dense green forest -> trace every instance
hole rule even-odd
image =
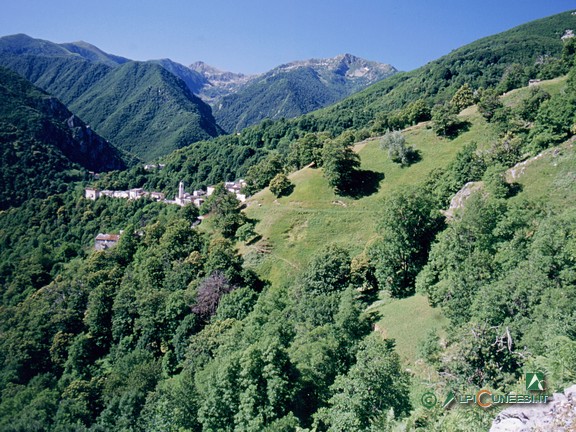
[[[189,225],[194,214],[180,208],[147,202],[102,199],[95,202],[84,200],[77,193],[31,201],[1,216],[3,277],[2,308],[2,360],[0,417],[3,430],[104,430],[162,430],[197,429],[201,423],[206,430],[230,429],[234,424],[249,430],[291,430],[299,423],[311,423],[314,411],[328,402],[329,388],[343,388],[342,401],[335,395],[319,421],[323,424],[340,424],[341,406],[360,395],[347,395],[349,381],[369,388],[374,385],[364,375],[371,372],[382,379],[381,387],[371,400],[361,400],[363,414],[350,425],[368,425],[374,406],[394,406],[399,414],[409,412],[407,377],[403,377],[392,343],[375,337],[362,338],[370,332],[370,318],[362,316],[363,302],[357,298],[349,268],[350,258],[345,250],[328,247],[309,267],[293,288],[271,291],[256,275],[242,268],[242,260],[233,250],[233,244],[221,237],[199,233]],[[89,251],[90,231],[125,229],[118,246],[109,252]],[[386,395],[392,384],[399,391],[393,400]]]
[[[123,149],[145,160],[150,160],[166,154],[180,147],[196,141],[209,139],[223,132],[216,124],[209,107],[197,97],[192,94],[184,83],[159,65],[147,63],[129,62],[113,70],[112,74],[93,85],[77,99],[70,103],[70,108],[80,116],[89,120],[95,129]]]
[[[415,72],[392,78],[338,105],[341,115],[332,108],[294,120],[268,121],[234,135],[192,145],[167,156],[165,169],[149,172],[139,167],[103,175],[96,185],[114,188],[142,186],[174,192],[179,180],[195,186],[246,176],[250,193],[260,191],[245,210],[220,184],[202,207],[168,205],[147,200],[83,199],[84,183],[68,183],[68,191],[44,189],[45,196],[10,202],[20,206],[0,211],[0,430],[11,431],[438,431],[487,430],[496,412],[472,407],[444,410],[439,404],[426,408],[420,399],[424,392],[472,394],[485,387],[501,394],[525,392],[524,371],[544,370],[549,392],[576,382],[576,200],[574,138],[576,131],[576,37],[562,43],[557,29],[573,18],[568,12],[480,41]],[[423,295],[448,324],[432,328],[416,348],[418,360],[408,364],[395,341],[382,330],[381,305],[394,308]],[[325,213],[344,219],[316,225],[305,199],[319,191],[329,197]],[[264,233],[275,230],[287,249],[309,246],[305,259],[291,263]],[[428,67],[462,60],[467,55],[474,57],[465,69],[431,80]],[[122,234],[115,248],[94,251],[94,237],[98,232]],[[319,231],[336,226],[335,234],[313,244],[295,228]],[[358,227],[362,245],[336,243],[336,233]],[[443,214],[453,196],[472,181],[476,188],[460,205]],[[401,80],[426,78],[427,94],[408,94]],[[295,208],[299,212],[288,228],[265,219]],[[522,178],[511,177],[510,167],[535,155]],[[476,60],[492,49],[501,60],[481,69]],[[536,77],[558,79],[500,96]],[[346,105],[363,104],[367,109],[350,123]],[[429,169],[431,149],[452,155]],[[387,97],[370,99],[392,82],[396,85]],[[521,65],[521,78],[509,84],[515,64]],[[412,172],[409,184],[402,184],[394,174]],[[386,160],[386,173],[369,169],[382,160]],[[375,226],[361,203],[373,205]],[[426,121],[410,131],[386,131]],[[274,274],[266,260],[277,263],[283,274]],[[25,87],[32,101],[44,93]],[[551,56],[543,63],[533,62],[548,49]],[[502,47],[506,36],[512,41],[509,52]],[[477,140],[461,140],[470,132]],[[205,216],[196,227],[199,211]],[[418,320],[413,314],[399,319]]]

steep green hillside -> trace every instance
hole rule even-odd
[[[562,59],[563,44],[561,38],[567,28],[576,27],[576,16],[565,13],[533,22],[465,46],[415,71],[396,74],[330,107],[294,119],[266,120],[256,126],[248,127],[237,135],[221,137],[211,142],[201,142],[182,149],[166,158],[167,170],[150,178],[150,186],[175,189],[180,178],[196,187],[219,181],[245,177],[251,167],[275,151],[285,158],[287,169],[301,168],[314,160],[309,157],[305,160],[295,155],[307,140],[306,135],[322,132],[333,138],[345,131],[353,132],[356,142],[370,136],[377,136],[389,129],[400,129],[422,120],[430,119],[433,103],[449,101],[464,83],[469,83],[473,92],[480,86],[495,86],[502,92],[513,87],[522,87],[532,78],[551,78],[562,75],[570,68],[569,57]]]
[[[360,197],[338,196],[329,185],[320,168],[307,167],[289,175],[295,187],[291,195],[277,198],[266,188],[249,199],[246,214],[257,221],[256,230],[262,235],[268,254],[259,254],[259,244],[246,247],[244,253],[262,268],[266,277],[277,283],[287,283],[295,272],[302,268],[324,243],[325,239],[344,246],[354,255],[362,252],[376,236],[376,229],[382,209],[383,198],[408,185],[420,185],[431,181],[450,165],[458,153],[469,143],[474,143],[480,152],[491,153],[502,140],[502,125],[485,121],[475,105],[460,112],[458,118],[467,125],[466,129],[453,139],[443,138],[434,133],[429,122],[424,122],[403,131],[407,144],[417,150],[420,156],[420,161],[405,167],[393,162],[381,147],[381,137],[370,138],[355,145],[354,149],[360,156],[362,172],[379,174],[381,180],[374,186],[369,186],[369,192]],[[516,107],[531,96],[530,88],[522,88],[509,93],[501,99],[505,105]],[[565,77],[543,82],[538,87],[558,97],[564,92],[566,85]]]
[[[576,383],[576,201],[574,136],[576,132],[576,68],[570,56],[549,62],[559,70],[571,69],[567,76],[503,94],[462,87],[448,105],[432,111],[432,119],[378,137],[385,118],[356,117],[371,129],[357,128],[344,111],[338,118],[306,116],[292,121],[267,122],[234,135],[198,143],[170,154],[163,169],[148,172],[139,167],[101,177],[100,187],[124,188],[139,185],[172,193],[182,177],[186,186],[245,173],[249,189],[262,189],[243,206],[220,184],[201,208],[204,218],[196,229],[197,208],[142,200],[82,199],[82,186],[73,191],[0,212],[0,430],[263,431],[429,431],[488,430],[498,408],[482,409],[477,405],[441,407],[449,391],[460,397],[486,389],[497,395],[526,395],[526,372],[543,371],[547,395]],[[102,252],[93,249],[96,232],[117,233],[123,230],[117,244]],[[401,111],[419,111],[424,105],[404,105]],[[569,426],[558,417],[554,425]]]
[[[463,429],[486,430],[496,410],[424,408],[421,395],[432,391],[441,402],[450,389],[458,394],[475,394],[479,388],[524,392],[523,370],[545,370],[551,390],[573,382],[575,226],[574,149],[570,140],[528,161],[516,187],[503,189],[503,169],[495,160],[504,125],[516,127],[514,121],[487,121],[475,105],[460,112],[459,120],[469,122],[456,138],[438,138],[432,122],[421,123],[402,132],[421,157],[406,167],[392,161],[378,138],[359,142],[353,147],[360,156],[365,189],[354,196],[338,196],[323,175],[324,168],[304,168],[290,175],[295,190],[277,199],[267,189],[252,197],[242,216],[234,199],[221,190],[209,200],[209,213],[198,229],[191,228],[196,209],[141,200],[83,199],[81,189],[44,200],[31,200],[19,208],[0,213],[0,270],[3,282],[0,303],[0,389],[0,428],[47,425],[54,430],[78,427],[114,430],[129,427],[137,431],[163,430],[175,425],[183,430],[247,429],[289,431],[303,429],[371,431],[376,424],[401,430],[439,431]],[[410,246],[388,253],[407,233],[401,222],[422,218],[410,227],[418,231],[466,181],[483,179],[482,193],[471,197],[451,221],[436,226],[435,237],[415,279],[420,291],[389,291],[386,271],[397,256],[411,259]],[[556,114],[571,106],[573,77],[540,84],[554,96],[541,103],[530,126],[536,131],[552,105]],[[506,94],[502,101],[518,114],[539,92],[528,88]],[[92,251],[92,239],[98,231],[115,232],[125,229],[117,246],[105,251]],[[142,170],[123,172],[117,180],[133,181],[147,175]],[[230,219],[244,224],[235,234],[221,230]],[[434,204],[420,214],[413,204]],[[468,145],[475,140],[478,152]]]
[[[496,35],[484,38],[456,50],[445,56],[411,72],[402,73],[374,85],[368,89],[312,116],[322,124],[345,124],[349,127],[361,128],[367,126],[378,113],[389,113],[404,107],[408,103],[422,98],[429,104],[449,100],[458,88],[467,82],[473,88],[499,86],[502,92],[515,88],[525,86],[530,78],[551,78],[561,73],[561,67],[553,61],[553,57],[559,57],[563,47],[561,37],[566,29],[576,28],[576,17],[569,12],[560,14],[528,23]]]
[[[305,168],[289,176],[295,185],[293,193],[286,197],[277,198],[267,189],[250,198],[246,214],[257,221],[256,229],[272,247],[270,255],[258,256],[257,245],[247,250],[248,254],[253,253],[257,261],[264,259],[262,264],[267,276],[275,283],[287,283],[298,270],[302,268],[327,240],[345,246],[353,255],[360,254],[376,235],[376,226],[382,207],[382,198],[406,185],[415,185],[423,182],[432,170],[445,167],[453,160],[456,154],[466,143],[482,138],[485,134],[487,127],[477,112],[461,116],[474,124],[471,128],[454,140],[447,140],[438,137],[423,123],[409,129],[405,134],[408,144],[414,146],[421,153],[421,161],[404,169],[389,159],[387,153],[380,148],[380,142],[378,138],[359,143],[355,148],[361,159],[361,170],[380,174],[382,179],[369,195],[358,199],[336,195],[323,176],[321,169]]]
[[[391,161],[387,152],[380,147],[382,138],[371,138],[354,146],[361,159],[361,170],[366,173],[376,173],[381,176],[376,186],[370,186],[370,192],[359,198],[337,195],[329,185],[321,169],[307,167],[290,175],[295,188],[290,195],[277,198],[267,188],[249,199],[246,211],[247,216],[256,221],[256,231],[263,237],[259,242],[243,246],[242,250],[247,260],[275,285],[289,284],[293,277],[300,272],[327,241],[345,247],[353,256],[365,253],[378,236],[377,227],[383,211],[384,198],[408,185],[418,185],[437,180],[450,164],[468,143],[475,143],[480,151],[489,153],[500,140],[498,124],[486,122],[475,105],[462,111],[459,116],[460,120],[468,123],[468,128],[454,139],[441,138],[432,131],[430,122],[421,123],[402,132],[408,144],[418,150],[421,160],[407,167],[403,167]],[[540,198],[548,194],[553,197],[558,193],[565,198],[565,190],[554,187],[547,182],[540,182],[535,175],[531,188],[538,187],[541,192],[527,190],[528,195]],[[530,97],[530,89],[524,88],[509,93],[502,100],[507,105],[518,107],[522,101]],[[557,95],[566,85],[565,78],[543,82],[539,88]],[[563,184],[572,187],[572,174],[568,172]],[[562,182],[559,177],[554,181]],[[551,154],[556,150],[547,150]]]
[[[105,137],[119,143],[120,147],[148,161],[191,143],[218,135],[221,131],[214,121],[209,107],[191,93],[184,83],[159,65],[135,62],[129,62],[114,69],[70,104],[70,108],[80,116],[87,119],[95,129]]]
[[[84,44],[67,44],[61,45],[31,38],[25,35],[0,37],[0,64],[20,74],[44,90],[56,96],[93,127],[99,133],[120,148],[147,161],[199,140],[209,139],[222,133],[212,117],[210,108],[198,98],[194,96],[183,82],[165,69],[155,64],[131,62],[106,54],[94,47]]]
[[[97,171],[118,170],[126,167],[119,151],[95,133],[56,99],[50,96],[16,74],[0,66],[0,140],[2,155],[0,159],[1,186],[0,199],[0,209],[18,205],[33,197],[42,197],[66,190],[68,181],[81,179],[85,173],[82,169]]]
[[[387,338],[393,338],[396,342],[396,348],[404,363],[413,367],[419,358],[418,349],[432,329],[441,332],[448,322],[439,308],[433,308],[426,297],[419,294],[404,299],[377,301],[367,309],[372,313],[377,312],[380,319],[375,325],[375,331],[380,333]]]
[[[328,244],[337,244],[352,255],[352,273],[370,274],[370,261],[381,291],[384,284],[379,275],[378,243],[398,241],[382,225],[392,195],[413,185],[433,196],[447,172],[462,171],[464,160],[461,156],[468,143],[475,142],[488,167],[478,194],[471,197],[437,236],[428,259],[416,282],[417,295],[405,298],[392,298],[385,289],[366,310],[378,318],[374,328],[377,333],[396,340],[396,347],[404,363],[412,372],[411,400],[416,408],[406,425],[422,424],[421,430],[452,430],[467,422],[482,431],[495,415],[487,412],[420,411],[422,393],[433,391],[440,400],[451,390],[462,394],[481,387],[504,388],[508,391],[524,391],[521,367],[545,369],[551,387],[562,388],[574,382],[574,366],[559,368],[556,361],[573,362],[574,344],[573,307],[566,304],[573,300],[575,222],[573,204],[576,200],[576,155],[573,138],[554,148],[545,150],[508,170],[508,182],[515,184],[498,190],[489,173],[503,173],[504,166],[497,167],[492,155],[502,138],[501,124],[485,120],[475,105],[461,112],[459,118],[470,124],[456,139],[438,138],[427,121],[403,131],[407,143],[420,152],[421,160],[404,168],[390,161],[378,138],[356,144],[355,149],[361,157],[361,170],[382,173],[378,188],[370,188],[372,193],[359,198],[336,196],[319,169],[307,167],[290,175],[295,188],[288,196],[277,198],[267,188],[250,199],[245,213],[256,222],[257,239],[240,246],[246,263],[276,287],[293,287]],[[541,82],[539,89],[557,96],[541,106],[537,122],[551,105],[560,113],[559,99],[569,106],[575,98],[568,96],[573,75],[568,82],[564,78]],[[506,94],[502,99],[504,106],[521,111],[535,93],[534,89],[523,88]],[[508,338],[509,347],[503,354],[494,341]],[[401,220],[410,212],[405,208],[395,216]],[[568,120],[576,120],[571,109]]]
[[[557,211],[571,206],[576,200],[576,153],[574,145],[575,141],[571,139],[560,146],[544,151],[536,157],[529,159],[514,170],[514,177],[511,170],[508,170],[508,181],[518,183],[521,187],[521,192],[512,200],[520,200],[527,197],[545,201],[550,209]]]

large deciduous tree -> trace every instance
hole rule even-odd
[[[290,194],[293,188],[293,184],[284,173],[278,173],[270,182],[269,187],[271,192],[277,197],[279,197]]]
[[[215,188],[213,192],[201,207],[202,214],[212,213],[215,227],[221,232],[224,237],[229,238],[233,237],[237,229],[244,223],[244,217],[239,208],[239,202],[233,194],[226,190],[223,184],[219,184]]]
[[[474,104],[474,93],[468,83],[463,84],[456,92],[450,101],[450,105],[458,112],[459,112],[468,107]]]
[[[324,294],[344,290],[348,286],[350,279],[350,258],[348,252],[340,246],[331,244],[324,248],[313,257],[309,265],[302,278],[305,286],[306,291],[312,292],[316,294]]]
[[[478,105],[478,109],[481,115],[489,122],[490,122],[498,110],[502,108],[503,104],[500,100],[495,90],[491,89],[487,89],[482,91]]]
[[[247,193],[252,194],[266,187],[275,176],[283,171],[285,163],[281,155],[276,152],[271,152],[269,155],[253,166],[248,171],[245,179],[247,184],[246,189]]]
[[[393,296],[402,297],[414,293],[414,281],[417,274],[426,262],[431,242],[442,224],[440,214],[434,210],[434,202],[425,191],[414,188],[406,188],[391,195],[384,201],[383,210],[378,228],[381,238],[371,247],[370,254],[376,269],[375,274],[381,288],[388,290]]]
[[[360,161],[359,157],[353,150],[350,144],[339,139],[325,142],[322,152],[322,156],[324,175],[330,184],[337,193],[344,193],[352,187],[354,174],[357,169],[360,165]]]
[[[463,124],[463,122],[459,120],[453,108],[447,104],[442,105],[437,105],[432,111],[432,130],[439,136],[452,137],[457,136]]]
[[[403,135],[400,131],[388,131],[382,138],[380,145],[382,149],[387,151],[389,157],[393,162],[398,163],[403,167],[410,165],[417,158],[418,154],[412,146],[407,146],[405,137]]]

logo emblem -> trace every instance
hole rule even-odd
[[[535,372],[533,373],[526,373],[526,390],[531,391],[545,391],[544,382],[544,374],[541,372]]]
[[[453,391],[450,391],[447,396],[442,406],[443,409],[445,409],[456,399],[455,395]]]
[[[431,392],[427,392],[422,395],[421,400],[422,405],[426,408],[429,409],[433,408],[436,404],[437,402],[437,398],[435,394]]]

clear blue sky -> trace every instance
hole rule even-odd
[[[0,35],[25,33],[33,37],[59,42],[87,41],[108,52],[137,60],[168,58],[187,65],[199,59],[224,70],[248,73],[264,72],[278,65],[295,60],[329,57],[344,53],[350,53],[367,59],[391,64],[401,70],[411,70],[479,38],[500,32],[529,21],[576,8],[576,2],[565,0],[482,0],[471,2],[463,0],[295,0],[282,1],[266,0],[107,0],[90,1],[79,0],[2,0],[0,19]]]

